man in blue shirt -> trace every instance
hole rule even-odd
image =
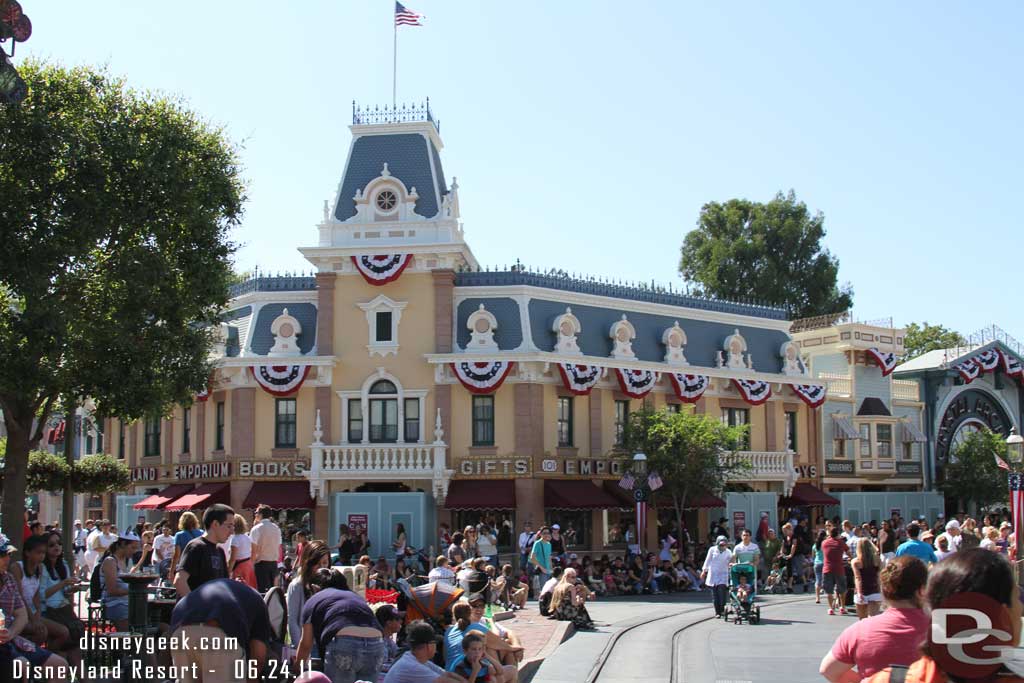
[[[552,551],[551,542],[551,531],[547,526],[540,529],[540,539],[534,543],[530,553],[529,560],[541,585],[550,578],[552,569],[551,564]],[[539,586],[535,592],[539,594]]]
[[[929,564],[937,563],[937,558],[931,545],[919,540],[921,527],[915,522],[907,526],[908,540],[901,544],[897,549],[895,553],[897,557],[905,555],[916,557]]]

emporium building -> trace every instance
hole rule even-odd
[[[559,522],[579,550],[599,550],[615,542],[632,516],[633,499],[617,485],[630,454],[621,450],[622,430],[631,412],[646,407],[691,410],[751,428],[742,456],[752,466],[735,488],[747,491],[748,505],[729,505],[737,523],[750,523],[761,507],[775,517],[780,498],[799,505],[818,492],[821,434],[815,407],[825,400],[823,383],[810,377],[781,310],[512,267],[482,271],[470,248],[461,222],[458,185],[444,176],[440,134],[427,107],[400,114],[354,112],[351,144],[334,206],[325,206],[314,245],[299,249],[315,268],[315,277],[255,277],[237,286],[220,330],[215,373],[208,392],[172,415],[123,425],[107,422],[105,448],[125,460],[133,472],[133,490],[116,497],[117,519],[152,518],[222,502],[248,511],[261,502],[286,511],[290,522],[336,543],[340,523],[367,529],[375,555],[388,553],[396,523],[404,523],[414,547],[435,547],[437,523],[458,525],[492,518],[506,547],[524,523]],[[724,501],[708,494],[688,518],[690,527],[705,528],[708,514],[723,514]]]

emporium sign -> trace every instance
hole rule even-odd
[[[205,463],[183,464],[174,466],[174,478],[179,480],[196,479],[222,478],[231,476],[231,462],[213,462],[209,463]]]
[[[623,472],[623,461],[619,459],[566,459],[562,460],[546,459],[542,461],[542,472],[546,474],[560,474],[570,476],[621,476]]]

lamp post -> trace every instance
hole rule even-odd
[[[631,469],[626,474],[619,483],[622,488],[632,491],[636,507],[636,544],[641,555],[643,554],[643,541],[647,524],[647,503],[651,492],[661,487],[663,482],[656,473],[648,473],[646,454],[637,451],[633,456]]]
[[[1019,586],[1024,584],[1024,572],[1020,571],[1020,563],[1024,558],[1024,527],[1021,523],[1020,517],[1024,514],[1024,476],[1019,470],[1024,459],[1024,438],[1017,432],[1016,427],[1012,427],[1006,440],[1008,456],[1017,471],[1011,471],[1008,476],[1010,500],[1013,519],[1015,543],[1015,566]]]

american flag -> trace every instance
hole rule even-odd
[[[620,480],[619,485],[622,489],[631,490],[635,487],[635,478],[631,472],[626,472]]]
[[[636,502],[637,534],[635,543],[642,548],[645,537],[645,532],[647,524],[647,502]]]
[[[425,16],[408,9],[400,3],[396,1],[395,6],[395,26],[403,25],[418,26],[422,26],[421,20]]]
[[[995,455],[995,458],[997,466],[998,467],[1005,470],[1009,472],[1010,468],[1008,464],[1001,458],[997,455]]]
[[[1019,539],[1022,532],[1022,518],[1024,518],[1024,480],[1024,476],[1020,473],[1009,473],[1008,478],[1012,519],[1015,537]]]
[[[655,491],[663,486],[663,481],[659,475],[655,472],[652,472],[648,477],[648,485],[651,491]]]

